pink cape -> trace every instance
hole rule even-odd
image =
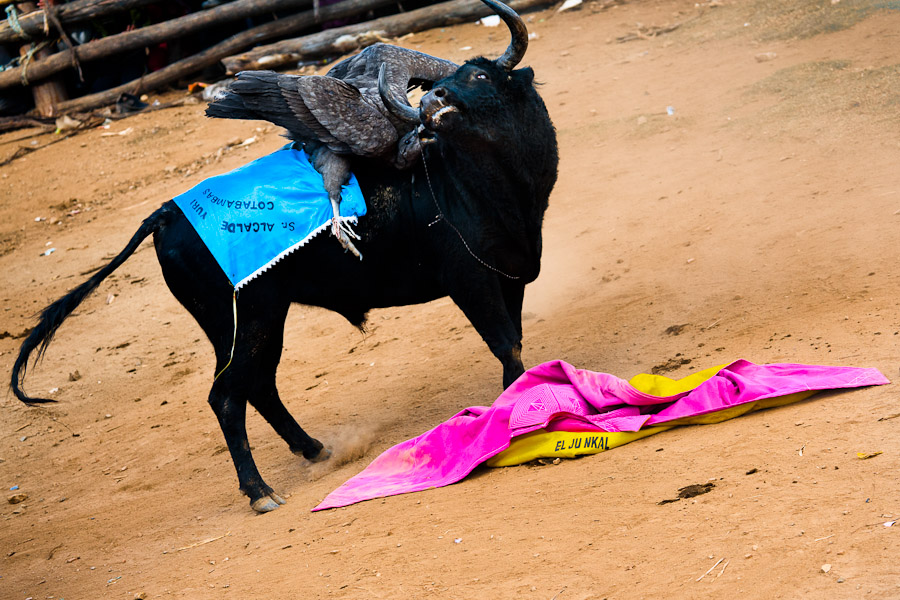
[[[737,405],[807,391],[880,385],[890,383],[877,369],[786,364],[757,365],[744,360],[733,362],[693,389],[673,396],[659,397],[640,392],[626,381],[608,374],[577,369],[565,362],[557,360],[539,365],[529,370],[500,395],[491,407],[470,407],[424,434],[386,450],[364,470],[327,496],[313,511],[344,506],[365,500],[449,485],[461,480],[478,465],[506,449],[513,437],[541,429],[565,431],[630,432],[676,420],[716,412]]]

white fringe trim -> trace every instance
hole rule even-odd
[[[308,234],[305,238],[286,249],[255,271],[234,285],[235,290],[239,289],[243,286],[269,269],[281,260],[299,248],[305,245],[314,237],[331,226],[333,218],[328,220]],[[358,220],[356,216],[342,217],[338,219],[338,226],[350,235],[357,239],[361,239],[350,227],[350,225],[358,225]]]

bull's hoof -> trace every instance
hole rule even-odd
[[[277,509],[279,505],[285,504],[285,500],[272,491],[268,496],[264,496],[252,502],[251,503],[251,507],[254,511],[262,513],[269,512]]]
[[[268,497],[263,497],[251,503],[251,508],[255,511],[261,513],[269,512],[274,510],[278,508],[278,504]]]
[[[322,462],[329,459],[332,454],[331,450],[327,449],[328,448],[323,447],[316,456],[308,459],[311,462],[315,463]]]

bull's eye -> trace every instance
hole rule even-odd
[[[481,80],[488,80],[489,78],[487,74],[483,72],[479,72],[474,75],[474,79]]]

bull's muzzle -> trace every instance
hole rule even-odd
[[[445,88],[441,87],[437,87],[432,90],[423,97],[420,104],[420,118],[425,127],[432,130],[439,130],[445,122],[446,116],[451,113],[458,113],[459,109],[450,103],[449,94]]]

